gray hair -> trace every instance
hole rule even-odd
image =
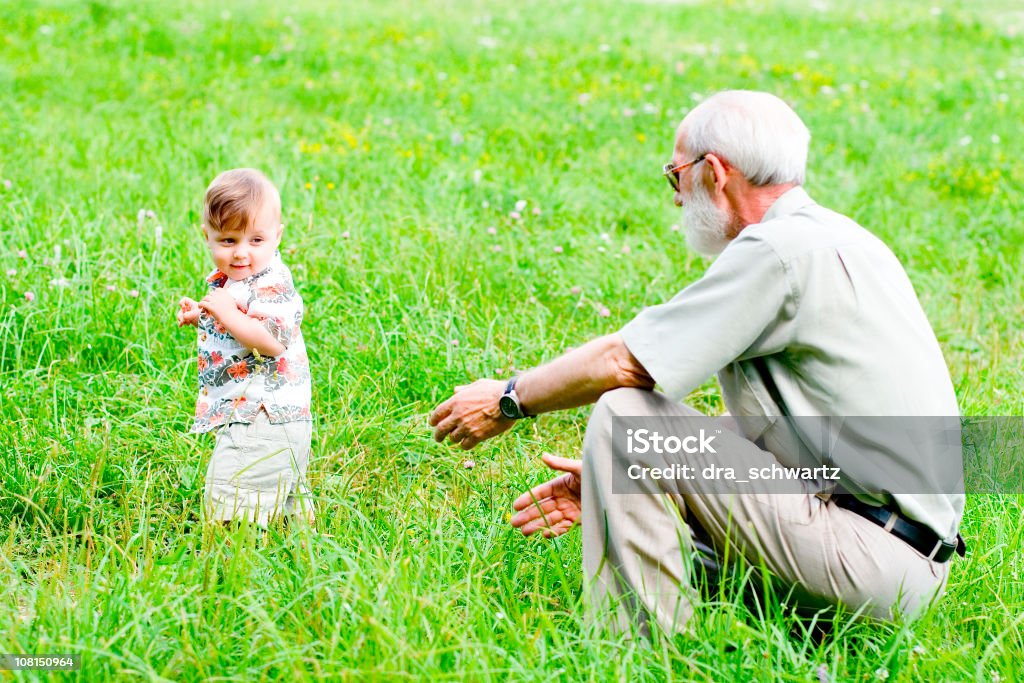
[[[743,90],[732,90],[716,93],[689,112],[679,127],[685,135],[685,146],[695,157],[709,152],[719,155],[739,170],[748,181],[757,186],[784,184],[803,184],[805,177],[810,132],[796,113],[781,99],[769,93]]]

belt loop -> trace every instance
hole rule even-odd
[[[891,532],[892,529],[896,522],[900,518],[898,514],[894,512],[890,512],[890,516],[883,527],[886,532]]]

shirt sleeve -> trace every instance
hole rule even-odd
[[[260,321],[275,339],[287,348],[296,337],[300,327],[304,311],[302,298],[295,289],[291,278],[285,274],[256,282],[252,288],[246,314]]]
[[[773,346],[786,342],[786,337],[772,333],[780,322],[795,317],[797,302],[795,283],[790,281],[791,274],[774,249],[760,238],[741,235],[728,246],[709,268],[701,279],[687,287],[666,303],[644,309],[619,332],[626,346],[668,396],[680,401],[710,376],[731,362],[745,356],[763,355],[780,350],[758,346],[759,340],[771,338]]]

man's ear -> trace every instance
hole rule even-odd
[[[709,153],[705,155],[705,161],[713,176],[714,185],[717,192],[722,192],[729,179],[729,175],[730,165],[713,153]]]

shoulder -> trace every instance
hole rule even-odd
[[[888,249],[879,238],[850,218],[813,202],[791,213],[749,226],[742,231],[735,241],[758,242],[773,250],[784,262],[805,257],[820,251],[848,248]]]

